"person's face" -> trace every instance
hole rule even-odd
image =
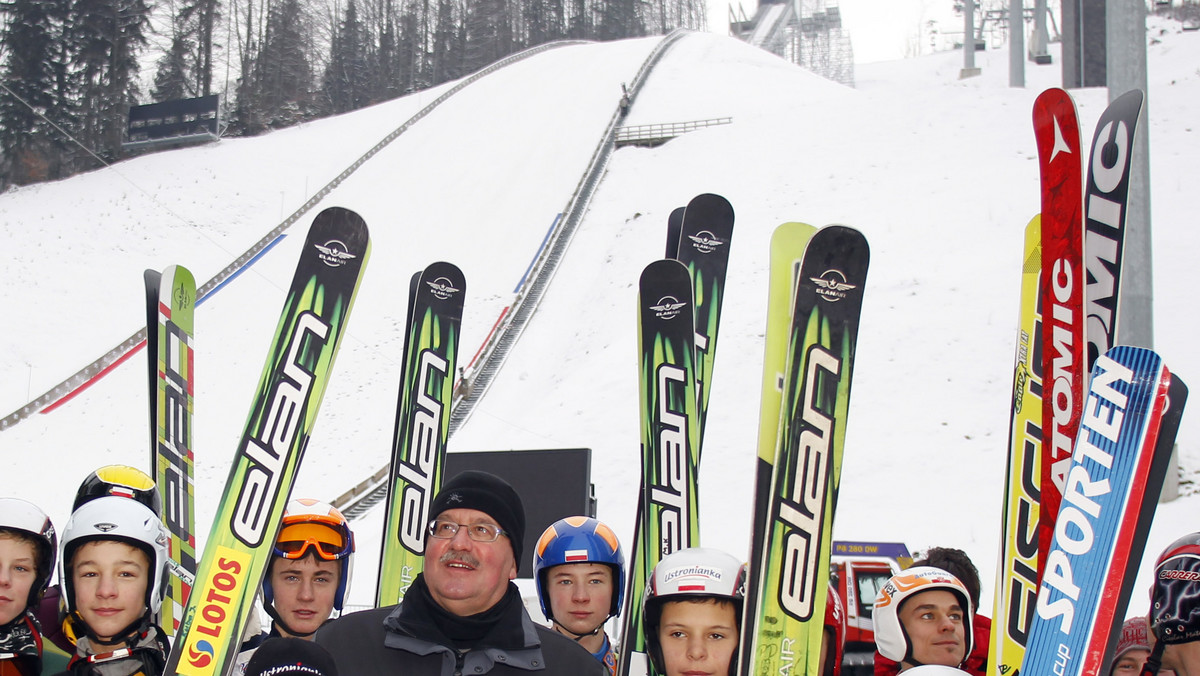
[[[612,568],[604,564],[592,563],[573,563],[554,566],[548,570],[546,578],[550,608],[555,621],[564,628],[576,635],[590,633],[606,621],[614,593]]]
[[[729,673],[730,663],[738,644],[739,637],[735,610],[730,603],[677,601],[664,603],[658,630],[659,643],[662,649],[664,664],[668,676],[724,676]]]
[[[93,541],[81,545],[73,554],[72,578],[75,596],[75,604],[81,617],[95,634],[105,641],[112,639],[119,632],[132,624],[146,612],[145,600],[150,571],[148,558],[142,550],[122,542],[110,541]]]
[[[1161,666],[1158,672],[1158,676],[1195,676],[1200,673],[1200,644],[1194,642],[1182,644],[1169,644],[1165,645],[1162,653]]]
[[[29,592],[33,585],[36,577],[36,551],[33,544],[7,534],[0,534],[0,625],[5,625],[20,615],[26,608]]]
[[[516,577],[518,570],[508,536],[503,534],[495,542],[480,542],[469,539],[468,528],[460,527],[458,532],[450,539],[427,537],[424,559],[424,579],[434,600],[444,609],[458,616],[469,616],[493,607],[507,592],[508,582]],[[438,515],[438,519],[467,525],[496,524],[495,520],[484,512],[471,509],[449,509]]]
[[[340,580],[340,569],[337,561],[327,561],[311,554],[297,560],[278,558],[272,559],[271,580],[274,597],[273,606],[287,627],[279,627],[281,635],[288,636],[287,628],[299,633],[312,634],[332,615],[336,593]]]
[[[964,661],[966,652],[964,621],[964,610],[959,603],[956,595],[946,590],[931,590],[913,596],[907,599],[900,610],[900,617],[912,647],[912,656],[916,663],[956,667]]]

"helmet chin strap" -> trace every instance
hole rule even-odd
[[[107,647],[116,646],[132,646],[150,626],[149,615],[144,615],[113,635],[110,639],[106,640],[96,634],[88,624],[79,615],[77,610],[68,618],[74,627],[83,627],[84,635],[92,641],[94,645]]]
[[[606,617],[605,620],[595,627],[592,631],[580,634],[572,631],[567,628],[556,619],[552,618],[551,619],[555,626],[559,628],[563,632],[573,637],[576,642],[580,642],[587,637],[596,635],[601,632],[602,628],[609,618]]]
[[[1161,668],[1161,660],[1165,645],[1162,641],[1157,641],[1151,653],[1144,663],[1139,676],[1155,676]]]

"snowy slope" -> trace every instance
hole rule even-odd
[[[856,90],[844,89],[731,39],[697,33],[670,50],[629,112],[629,125],[731,116],[734,123],[693,132],[656,149],[624,148],[615,153],[599,191],[543,303],[487,397],[451,444],[451,450],[592,447],[599,515],[626,537],[631,533],[638,473],[635,356],[635,284],[642,266],[661,254],[667,214],[700,192],[718,192],[733,202],[737,220],[701,481],[703,542],[739,553],[746,547],[764,321],[767,242],[773,226],[788,220],[856,225],[872,245],[836,534],[838,538],[902,540],[914,549],[936,544],[963,547],[988,579],[994,574],[1023,226],[1038,209],[1036,152],[1029,117],[1036,93],[1059,82],[1059,66],[1027,69],[1027,89],[1008,89],[1005,52],[979,53],[983,77],[958,81],[961,55],[952,53],[858,67]],[[463,268],[468,281],[462,362],[469,358],[504,305],[554,217],[564,205],[627,83],[656,42],[649,40],[556,48],[468,86],[359,170],[325,201],[359,210],[371,227],[375,248],[295,494],[332,498],[382,465],[389,453],[407,277],[432,260],[447,259]],[[438,95],[435,90],[271,135],[154,155],[58,183],[16,190],[0,196],[0,231],[6,240],[0,286],[9,316],[0,344],[0,405],[9,413],[132,334],[142,320],[140,270],[179,262],[204,282],[373,144]],[[1192,124],[1200,93],[1200,36],[1164,23],[1150,48],[1150,112],[1158,350],[1186,381],[1200,371],[1186,274],[1200,237],[1190,225],[1187,186],[1198,143]],[[197,461],[200,519],[210,519],[303,235],[299,226],[269,256],[198,310]],[[32,498],[64,523],[73,489],[88,470],[107,462],[145,463],[144,361],[139,355],[64,408],[0,432],[0,451],[13,467],[0,476],[0,494]],[[366,604],[371,595],[381,508],[356,523],[361,546],[353,600]],[[1197,497],[1163,506],[1150,542],[1150,557],[1175,536],[1196,528]],[[1200,432],[1189,413],[1179,437],[1186,477],[1200,469]],[[1087,136],[1106,102],[1105,90],[1074,91]]]

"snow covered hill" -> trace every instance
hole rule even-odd
[[[1040,89],[1060,84],[1060,66],[1027,67],[1027,88],[1009,89],[1006,52],[979,53],[983,77],[959,81],[960,53],[857,67],[858,89],[845,89],[729,38],[695,33],[668,52],[630,111],[628,125],[732,117],[732,123],[689,133],[660,147],[619,149],[544,301],[486,398],[450,444],[452,451],[592,447],[599,517],[630,536],[638,483],[635,284],[642,266],[661,255],[667,214],[697,194],[712,191],[728,197],[738,214],[701,477],[702,541],[740,554],[747,546],[765,307],[767,244],[772,228],[785,221],[850,224],[864,231],[872,245],[836,533],[837,538],[905,541],[913,550],[936,544],[961,547],[972,555],[986,581],[994,575],[1010,396],[1022,230],[1040,207],[1030,109]],[[480,344],[572,191],[622,93],[656,39],[556,48],[490,75],[454,96],[356,172],[253,268],[198,309],[196,432],[199,519],[211,519],[306,227],[320,207],[337,204],[359,211],[371,226],[374,250],[295,493],[331,499],[385,463],[391,443],[407,279],[431,260],[450,260],[467,274],[463,363]],[[0,347],[0,414],[16,410],[134,332],[142,321],[141,270],[180,262],[203,283],[369,148],[445,90],[434,90],[262,137],[152,155],[60,182],[0,194],[0,232],[6,242],[0,282],[7,317]],[[1200,35],[1155,21],[1150,54],[1149,112],[1155,253],[1156,347],[1186,381],[1200,373],[1188,276],[1200,241],[1188,207],[1199,141],[1194,125],[1200,97]],[[31,498],[64,524],[75,486],[90,469],[109,462],[145,463],[145,362],[139,355],[63,408],[0,432],[0,452],[11,465],[0,476],[0,494]],[[1197,529],[1195,488],[1185,483],[1187,497],[1161,507],[1149,544],[1150,556],[1179,534]],[[353,601],[370,602],[382,509],[356,522],[360,545]],[[1186,413],[1179,439],[1185,480],[1200,471],[1200,426]],[[1074,91],[1087,137],[1107,100],[1102,88]],[[1135,592],[1131,610],[1144,610],[1145,597]]]

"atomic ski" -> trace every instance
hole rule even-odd
[[[639,281],[639,380],[642,444],[642,503],[645,507],[639,514],[640,549],[631,558],[637,565],[630,565],[619,664],[620,674],[650,674],[651,666],[646,658],[642,627],[641,600],[650,573],[662,557],[680,549],[699,545],[698,500],[695,470],[698,431],[695,386],[694,310],[691,279],[686,268],[676,260],[660,260],[647,265]]]
[[[791,326],[779,420],[778,448],[771,481],[762,556],[750,562],[749,587],[756,587],[757,604],[745,612],[756,617],[753,633],[743,632],[740,674],[819,673],[824,613],[829,577],[832,523],[837,501],[857,335],[870,249],[862,234],[851,228],[834,225],[820,229],[810,240],[802,262],[791,317]]]
[[[1113,101],[1101,115],[1093,138],[1085,192],[1085,225],[1086,305],[1087,369],[1091,369],[1096,359],[1114,345],[1119,317],[1119,302],[1126,214],[1135,134],[1141,113],[1144,95],[1140,90],[1131,90]]]
[[[1092,371],[1090,385],[1053,542],[1040,587],[1021,673],[1078,676],[1102,673],[1114,628],[1123,620],[1167,466],[1172,439],[1161,439],[1171,376],[1156,353],[1142,348],[1117,346],[1098,359]],[[1178,412],[1184,401],[1171,401],[1170,406]]]
[[[1081,415],[1087,367],[1085,363],[1084,299],[1083,214],[1081,144],[1075,105],[1069,94],[1061,89],[1047,89],[1035,100],[1033,121],[1038,151],[1041,182],[1042,275],[1040,285],[1042,312],[1042,372],[1046,375],[1042,419],[1043,435],[1040,492],[1038,574],[1040,578],[1050,546]]]
[[[289,495],[321,402],[370,251],[367,226],[356,213],[333,206],[319,213],[310,228],[266,361],[199,568],[197,582],[185,609],[179,632],[164,673],[191,676],[214,676],[228,673],[237,657],[243,630],[270,557]]]
[[[761,560],[770,498],[771,478],[776,455],[780,418],[779,414],[787,359],[791,314],[801,264],[807,244],[817,229],[809,224],[790,222],[778,226],[773,233],[770,245],[768,298],[760,410],[760,418],[755,478],[754,517],[752,528],[749,561]],[[755,632],[756,617],[749,615],[743,618],[743,636]],[[757,588],[746,588],[746,607],[757,607]]]
[[[413,579],[422,571],[425,535],[430,520],[429,507],[442,482],[465,291],[465,279],[461,271],[451,263],[439,262],[428,266],[415,280],[410,297],[398,401],[377,596],[377,607],[393,605],[401,601]]]
[[[1040,218],[1035,216],[1025,230],[1018,330],[1010,419],[1008,458],[1002,514],[1002,524],[987,675],[1008,676],[1019,668],[1023,659],[1040,578],[1038,570],[1038,526],[1041,477],[1043,365],[1039,278],[1042,271],[1042,235]]]
[[[154,301],[155,329],[147,334],[155,339],[155,349],[150,351],[154,361],[155,454],[151,472],[162,498],[162,520],[170,534],[169,563],[172,575],[164,597],[159,624],[171,637],[177,633],[186,603],[195,579],[197,567],[195,545],[193,428],[195,379],[194,362],[194,314],[196,287],[192,273],[182,266],[169,266],[160,275],[154,273],[157,291]],[[148,283],[152,272],[148,270],[145,277]]]

